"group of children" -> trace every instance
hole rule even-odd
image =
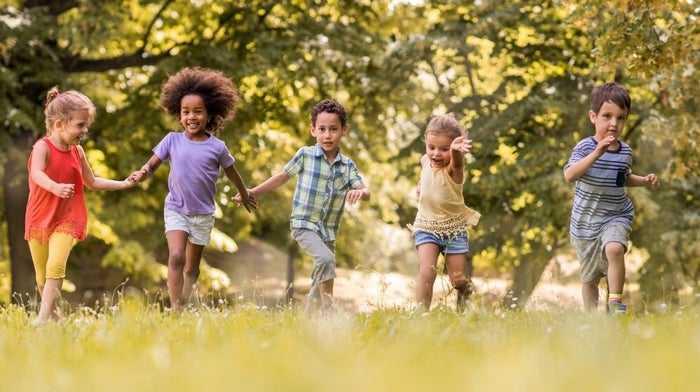
[[[80,144],[96,115],[95,107],[89,98],[76,91],[59,92],[55,87],[47,93],[45,116],[47,135],[35,143],[28,161],[30,194],[27,205],[25,235],[32,256],[41,303],[36,322],[41,323],[60,317],[57,305],[69,255],[74,241],[86,238],[87,214],[83,186],[96,190],[118,190],[130,188],[150,177],[164,161],[169,161],[170,169],[164,210],[165,234],[169,250],[167,284],[171,307],[176,313],[183,309],[198,278],[203,250],[209,242],[214,223],[216,184],[221,169],[238,190],[233,200],[250,211],[258,207],[257,198],[283,185],[293,177],[298,176],[290,219],[291,236],[313,261],[306,312],[332,313],[336,261],[334,247],[345,205],[369,200],[370,192],[352,159],[341,153],[340,143],[349,130],[348,114],[339,102],[326,99],[316,104],[311,111],[310,133],[316,140],[316,145],[301,147],[282,170],[249,190],[235,166],[235,160],[224,142],[217,137],[225,122],[235,116],[239,98],[236,86],[221,71],[195,67],[183,69],[171,76],[163,86],[160,102],[165,111],[179,122],[182,130],[168,133],[156,146],[149,160],[124,180],[118,181],[95,176]],[[582,266],[582,293],[586,309],[595,309],[598,301],[598,283],[603,276],[608,276],[610,309],[619,312],[627,310],[621,299],[625,271],[624,258],[634,210],[624,191],[625,186],[657,187],[660,183],[654,173],[643,177],[631,173],[631,149],[619,139],[630,109],[629,94],[620,84],[608,83],[593,90],[589,115],[596,134],[581,141],[575,148],[564,170],[566,181],[576,181],[571,222],[571,239]],[[450,282],[457,293],[457,307],[461,312],[473,288],[467,229],[478,222],[480,214],[465,205],[463,194],[465,155],[471,151],[472,141],[453,114],[432,117],[425,131],[425,152],[419,160],[422,168],[417,189],[418,211],[411,228],[419,262],[416,284],[416,300],[426,311],[430,309],[439,256],[443,255]]]

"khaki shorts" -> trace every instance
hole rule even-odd
[[[627,251],[630,229],[626,224],[618,223],[612,223],[605,226],[596,239],[580,239],[571,237],[571,242],[576,252],[581,268],[581,282],[590,282],[598,280],[607,275],[608,263],[605,253],[605,246],[611,242],[617,242],[623,244]]]

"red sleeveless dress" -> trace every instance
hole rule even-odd
[[[37,240],[41,243],[47,243],[50,235],[55,232],[67,233],[78,240],[85,240],[87,232],[87,212],[82,175],[82,161],[78,149],[71,145],[68,151],[62,151],[53,145],[49,139],[45,137],[37,142],[49,145],[50,156],[45,172],[50,178],[58,183],[71,183],[75,185],[75,192],[72,197],[65,199],[59,197],[39,186],[29,178],[29,194],[25,218],[25,240]],[[28,162],[28,170],[30,170],[32,158],[31,153]]]

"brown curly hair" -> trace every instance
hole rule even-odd
[[[181,101],[184,96],[192,94],[200,96],[204,101],[206,109],[210,118],[206,125],[205,130],[217,135],[223,128],[224,121],[234,118],[240,100],[236,86],[222,71],[198,67],[188,67],[182,69],[170,77],[163,86],[161,92],[160,104],[169,115],[179,121],[181,106]]]
[[[334,100],[330,99],[324,99],[316,104],[312,109],[311,114],[311,122],[315,127],[317,118],[320,113],[329,113],[337,115],[343,127],[348,124],[348,119],[346,111],[342,104]]]

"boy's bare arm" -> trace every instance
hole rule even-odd
[[[656,188],[660,186],[660,182],[656,174],[652,173],[645,176],[636,175],[634,174],[630,174],[625,182],[625,186],[630,187],[639,187],[644,186],[650,188]]]
[[[565,168],[564,175],[567,182],[572,182],[583,175],[595,162],[600,156],[602,156],[609,147],[615,140],[614,136],[609,136],[598,142],[595,150],[587,156],[573,164]]]
[[[599,152],[597,148],[594,152],[565,168],[564,173],[565,178],[567,182],[572,182],[582,176],[595,162],[602,154],[604,152]]]
[[[286,183],[291,177],[287,173],[283,171],[272,176],[262,183],[250,190],[250,193],[255,196],[259,196],[275,189]]]
[[[359,185],[359,186],[348,192],[346,196],[346,201],[351,205],[355,204],[361,200],[366,201],[370,199],[370,193],[369,189],[364,185]]]
[[[287,182],[291,177],[285,172],[281,172],[272,176],[265,181],[259,185],[252,189],[247,190],[248,194],[253,198],[256,198],[272,190],[273,190]],[[240,193],[233,197],[233,200],[238,203],[242,203],[242,198]]]

